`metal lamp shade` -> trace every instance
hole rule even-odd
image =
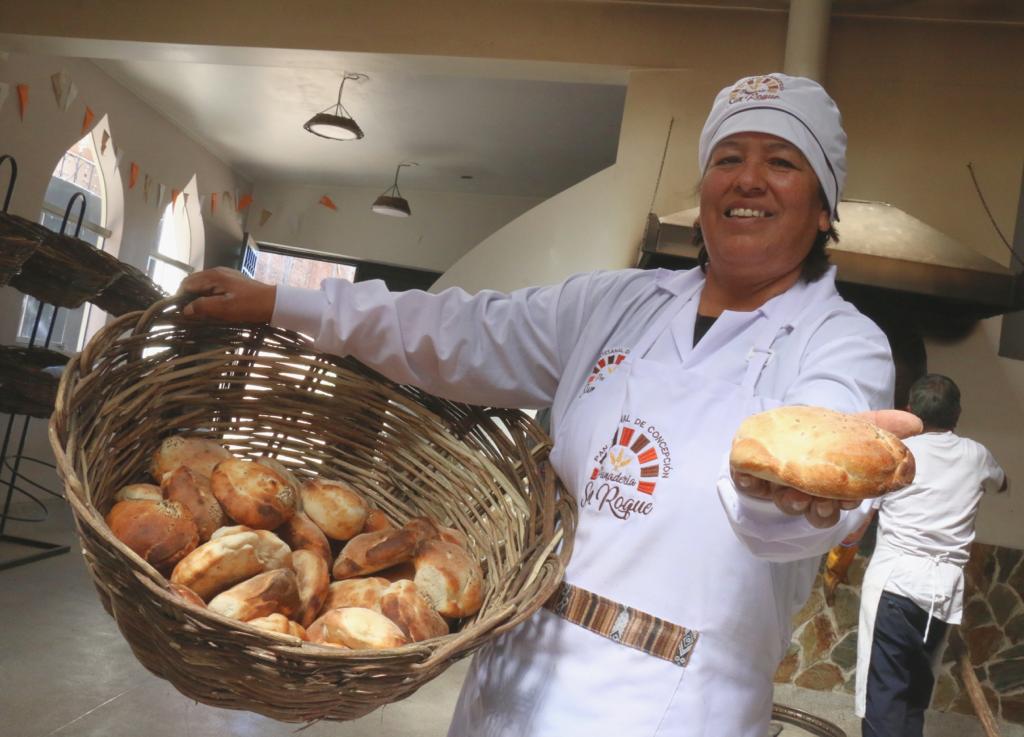
[[[390,196],[382,193],[375,201],[372,206],[373,212],[380,214],[396,217],[407,217],[411,215],[411,209],[407,200],[399,196]]]
[[[352,118],[328,113],[322,112],[316,114],[303,125],[304,129],[320,137],[336,140],[355,140],[364,138],[364,132]]]

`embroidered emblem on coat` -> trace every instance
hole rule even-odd
[[[596,386],[612,375],[623,361],[628,357],[629,350],[621,348],[614,348],[603,351],[587,377],[581,394],[584,395],[594,390]]]

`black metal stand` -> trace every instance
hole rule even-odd
[[[59,498],[60,494],[52,491],[24,476],[20,470],[22,461],[26,461],[51,468],[56,468],[51,463],[23,455],[31,416],[25,414],[15,454],[9,458],[8,453],[11,443],[13,429],[18,415],[10,414],[0,450],[0,460],[10,473],[7,483],[7,490],[0,518],[0,543],[7,543],[35,549],[39,551],[16,557],[0,560],[0,571],[69,552],[70,546],[7,534],[5,530],[8,521],[13,519],[10,514],[11,503],[16,492],[27,497],[43,509],[43,517],[39,519],[19,519],[28,522],[39,522],[45,519],[46,507],[33,494],[18,485],[19,480],[24,480],[43,492]],[[59,233],[64,234],[71,211],[76,199],[80,198],[80,212],[74,235],[78,236],[85,217],[86,201],[83,193],[77,192],[69,199]],[[6,161],[10,162],[11,174],[3,208],[6,214],[17,176],[17,166],[13,156],[5,155],[0,158],[0,166]],[[36,314],[28,345],[29,349],[35,346],[45,305],[40,302]],[[46,333],[43,348],[49,348],[59,308],[54,305]]]

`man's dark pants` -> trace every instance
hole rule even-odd
[[[932,657],[944,637],[948,624],[933,617],[928,632],[928,642],[923,641],[929,613],[906,597],[883,591],[876,615],[866,695],[866,712],[862,724],[862,737],[922,737],[925,711],[929,704],[933,688]]]

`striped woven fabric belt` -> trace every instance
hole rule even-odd
[[[699,636],[697,631],[680,626],[567,583],[563,582],[545,604],[545,608],[565,619],[613,641],[671,662],[681,667],[686,667]]]

